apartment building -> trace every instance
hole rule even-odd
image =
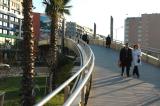
[[[131,17],[126,19],[125,22],[125,42],[130,42],[128,43],[133,44],[138,43],[145,48],[151,48],[160,49],[160,41],[159,43],[160,35],[160,29],[159,31],[160,23],[160,14],[142,14],[141,17]]]
[[[141,44],[142,41],[141,40],[142,33],[141,24],[141,18],[139,17],[129,17],[131,18],[127,18],[125,21],[125,37],[124,35],[125,39],[124,37],[125,41],[125,42],[129,42],[130,44],[139,43]]]
[[[95,32],[92,31],[94,30],[88,27],[84,26],[84,34],[85,32],[88,36],[89,34],[89,37],[93,37],[93,33]]]
[[[151,48],[160,49],[160,14],[142,14],[142,33],[143,37],[142,35],[142,40],[143,46]]]
[[[66,36],[76,37],[80,37],[81,38],[84,33],[84,27],[81,27],[83,26],[76,24],[78,23],[72,22],[67,22],[66,25]]]
[[[24,0],[0,0],[0,44],[4,44],[6,41],[11,43],[13,46],[15,39],[20,39],[22,38],[21,33],[21,27],[22,21],[21,21],[23,17],[22,14],[22,1]]]
[[[67,22],[66,25],[66,36],[75,37],[83,38],[82,37],[82,35],[85,34],[89,35],[89,37],[93,37],[93,29],[89,28],[90,27],[82,26],[80,25],[75,22]]]

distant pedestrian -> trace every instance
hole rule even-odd
[[[126,42],[125,47],[121,48],[119,57],[119,61],[121,65],[122,70],[121,75],[122,77],[124,73],[124,69],[126,68],[126,73],[128,78],[130,76],[129,72],[130,70],[132,59],[132,51],[129,47],[128,42],[127,44]]]
[[[88,45],[89,43],[89,38],[87,34],[85,34],[82,36],[82,40],[86,42]]]
[[[111,37],[108,35],[106,38],[106,48],[110,48],[111,42]]]
[[[139,71],[138,66],[141,65],[141,50],[138,44],[137,44],[133,46],[132,54],[133,58],[133,63],[134,67],[133,72],[133,77],[136,73],[137,78],[139,78],[140,74],[139,76]]]

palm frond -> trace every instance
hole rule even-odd
[[[63,8],[72,8],[72,6],[66,6]]]
[[[63,0],[64,4],[65,5],[66,5],[72,0]]]
[[[70,15],[70,11],[67,9],[65,9],[63,10],[65,14]]]

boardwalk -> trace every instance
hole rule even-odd
[[[117,65],[118,56],[118,52],[117,52],[113,50],[98,46],[91,46],[95,55],[95,70],[93,78],[92,88],[88,102],[87,106],[160,106],[160,68],[152,66],[152,65],[145,63],[144,62],[140,68],[140,78],[138,79],[130,77],[131,78],[123,78],[120,76],[121,70]],[[132,67],[130,72],[131,74],[132,72]]]

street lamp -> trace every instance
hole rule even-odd
[[[119,27],[115,29],[116,35],[116,39],[114,40],[117,40],[117,31],[122,28],[124,28],[124,26],[120,26],[122,27]]]
[[[62,48],[61,51],[62,49],[62,54],[64,54],[64,43],[65,31],[65,17],[62,22],[62,30],[61,43]]]

